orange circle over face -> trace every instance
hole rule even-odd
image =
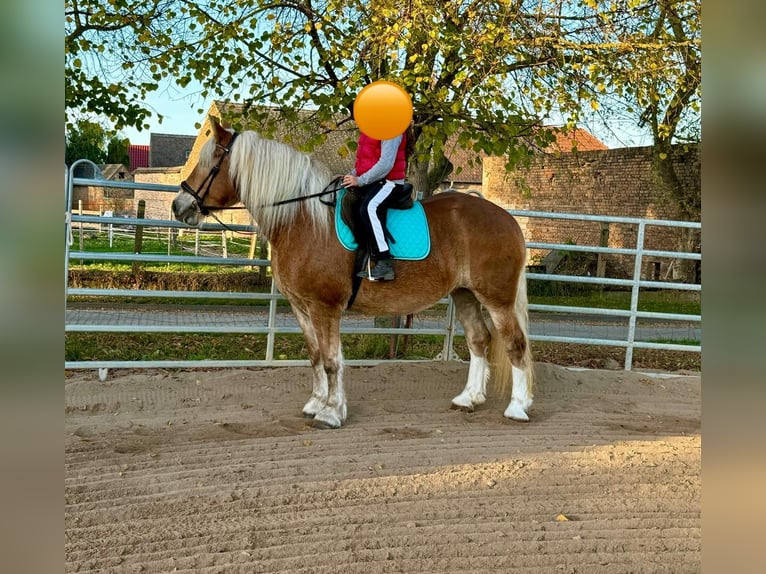
[[[392,82],[381,80],[369,84],[360,91],[354,102],[354,119],[361,132],[370,137],[377,140],[391,139],[402,134],[411,122],[413,114],[413,106],[409,94],[400,86]]]

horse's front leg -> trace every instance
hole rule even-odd
[[[338,428],[345,422],[347,415],[347,405],[343,381],[344,365],[340,341],[340,330],[341,310],[323,307],[310,312],[311,321],[316,335],[327,386],[327,399],[322,409],[314,414],[315,425],[330,428]]]
[[[304,406],[302,410],[304,416],[312,418],[321,410],[326,406],[328,395],[328,385],[327,376],[323,365],[321,359],[317,337],[312,323],[307,312],[297,306],[293,306],[293,312],[302,330],[307,346],[311,365],[313,373],[312,389],[312,393],[308,401]]]

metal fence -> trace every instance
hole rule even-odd
[[[65,369],[99,369],[101,373],[110,368],[173,368],[246,367],[308,365],[307,361],[275,358],[275,336],[301,332],[290,313],[279,312],[279,302],[284,300],[272,281],[269,293],[135,289],[75,288],[69,287],[69,263],[74,260],[203,264],[268,267],[268,259],[237,256],[225,253],[221,256],[159,253],[98,252],[73,249],[73,229],[84,224],[96,224],[112,228],[190,230],[188,226],[180,222],[168,220],[81,215],[71,209],[74,186],[112,187],[151,190],[161,193],[177,193],[177,186],[73,177],[75,167],[88,160],[79,160],[66,172],[65,195],[66,222],[65,259],[65,332],[245,333],[266,335],[266,349],[264,358],[249,360],[165,360],[119,361],[105,360],[65,361]],[[627,321],[627,334],[615,337],[564,335],[531,332],[530,337],[533,341],[625,347],[624,369],[631,370],[634,349],[660,349],[700,353],[701,345],[639,339],[637,335],[640,320],[701,326],[701,315],[638,311],[639,295],[644,290],[701,291],[701,284],[642,279],[642,266],[645,258],[701,261],[701,253],[651,250],[644,247],[647,227],[701,229],[701,223],[621,217],[509,210],[515,217],[630,225],[636,227],[635,248],[612,248],[603,246],[534,242],[527,243],[529,250],[619,255],[633,259],[632,277],[617,278],[553,274],[528,271],[528,280],[617,287],[630,290],[630,308],[626,310],[602,308],[531,304],[528,309],[537,316],[549,317],[563,314],[583,322],[601,319]],[[119,320],[119,313],[104,313],[80,317],[67,305],[71,296],[100,297],[131,297],[209,300],[262,300],[268,302],[268,311],[264,313],[261,322],[248,315],[240,322],[159,320],[127,321]],[[443,337],[442,351],[433,360],[451,360],[457,358],[454,348],[455,337],[462,336],[462,329],[456,321],[451,299],[447,298],[437,302],[445,311],[437,322],[419,321],[408,327],[377,325],[373,318],[343,319],[340,333],[367,335],[435,335]],[[200,228],[203,232],[222,233],[231,232],[258,233],[253,226],[206,224]],[[382,360],[347,360],[350,365],[373,365]],[[193,306],[183,306],[187,320]],[[700,329],[694,328],[698,342]]]

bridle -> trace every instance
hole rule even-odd
[[[238,132],[234,132],[227,146],[216,143],[216,147],[224,150],[218,161],[212,168],[200,185],[198,190],[193,189],[185,180],[181,182],[180,186],[184,192],[194,197],[194,207],[204,216],[211,215],[224,227],[229,229],[227,225],[220,220],[210,208],[204,205],[204,199],[209,192],[212,184],[220,171],[221,166],[224,160],[230,152],[234,142],[238,136]],[[320,198],[325,195],[334,194],[341,188],[341,177],[336,177],[320,192],[288,199],[265,205],[259,207],[274,207],[289,203],[302,201],[313,198],[318,197],[323,204],[331,207],[335,205],[334,197],[329,201]],[[216,207],[215,210],[234,209],[244,209],[244,207]]]
[[[223,153],[217,162],[200,185],[198,190],[194,190],[185,180],[180,183],[182,190],[192,196],[195,201],[195,206],[200,213],[206,216],[210,213],[210,209],[203,204],[204,199],[208,193],[213,182],[220,171],[221,166],[224,160],[230,152],[234,142],[238,136],[238,132],[234,132],[227,146],[216,143],[216,147],[222,149]]]

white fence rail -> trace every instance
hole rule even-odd
[[[72,288],[69,284],[69,262],[78,260],[131,262],[178,263],[268,267],[268,259],[243,257],[225,253],[221,256],[153,253],[102,252],[73,250],[73,230],[85,224],[99,224],[113,230],[143,226],[166,230],[191,229],[178,221],[83,215],[72,209],[72,196],[75,185],[155,190],[159,193],[177,193],[177,186],[76,178],[71,175],[81,159],[68,170],[66,180],[65,303],[72,297],[132,297],[176,299],[180,302],[186,299],[268,301],[268,309],[258,318],[254,315],[246,315],[243,322],[180,321],[175,318],[165,321],[126,321],[120,319],[119,313],[84,314],[84,318],[67,306],[65,332],[160,333],[246,333],[267,335],[265,358],[249,360],[165,360],[119,361],[107,360],[65,361],[65,369],[241,367],[307,365],[308,361],[280,359],[274,356],[276,335],[300,333],[297,323],[290,320],[292,314],[279,312],[279,302],[284,300],[271,281],[270,293],[134,289]],[[631,291],[630,308],[626,310],[554,305],[530,304],[530,313],[574,316],[573,323],[591,321],[597,318],[627,320],[627,334],[620,337],[569,336],[531,332],[532,341],[541,341],[622,347],[626,350],[624,368],[631,371],[634,349],[660,349],[701,353],[701,345],[643,340],[637,337],[639,320],[701,325],[701,315],[638,311],[639,295],[644,290],[701,291],[701,285],[697,284],[642,279],[642,266],[645,257],[701,261],[701,254],[644,249],[646,229],[651,226],[700,229],[700,223],[636,218],[509,210],[516,217],[626,224],[637,227],[635,248],[611,248],[602,246],[528,242],[529,249],[620,255],[634,259],[631,278],[592,277],[529,272],[527,278],[549,282],[564,282],[626,288]],[[442,351],[436,359],[447,360],[455,358],[454,339],[463,333],[456,321],[450,298],[438,302],[447,309],[439,322],[416,322],[410,327],[379,327],[372,321],[342,321],[341,333],[369,335],[438,335],[444,338]],[[204,224],[201,231],[223,233],[229,230],[257,234],[256,227],[238,225]],[[381,360],[348,360],[347,364],[370,365],[382,361]],[[183,306],[184,314],[187,318],[193,306]]]

